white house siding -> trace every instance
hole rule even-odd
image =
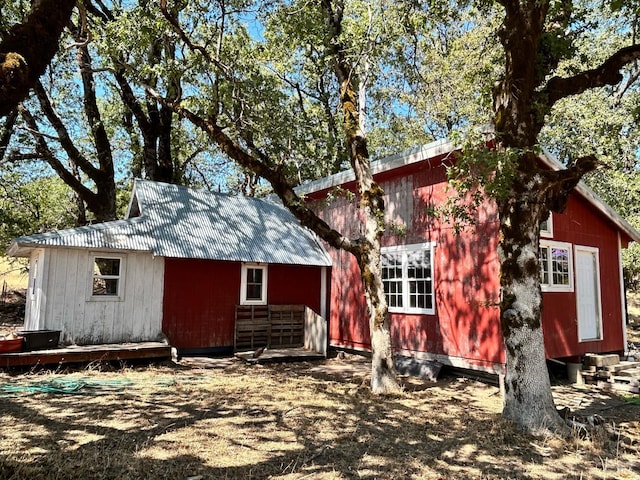
[[[79,345],[160,340],[162,336],[162,311],[164,258],[154,256],[147,252],[110,252],[79,249],[47,248],[44,252],[42,285],[39,320],[35,326],[28,318],[38,318],[27,311],[25,327],[30,328],[61,330],[61,343]],[[123,259],[121,285],[121,295],[117,298],[104,297],[96,300],[91,298],[93,258],[99,256],[117,256]]]

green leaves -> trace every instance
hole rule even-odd
[[[77,215],[72,206],[71,191],[56,176],[44,176],[30,179],[19,171],[15,170],[0,174],[0,248],[6,250],[11,239],[17,236],[73,226]]]

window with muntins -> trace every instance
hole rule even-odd
[[[241,279],[241,304],[246,305],[254,304],[261,305],[266,304],[267,268],[266,266],[254,265],[247,264],[242,266]]]
[[[382,277],[387,303],[390,308],[401,308],[404,306],[403,299],[403,282],[402,259],[402,254],[398,252],[382,253]]]
[[[433,243],[420,244],[386,247],[382,249],[382,279],[389,310],[398,313],[434,313],[433,270]]]
[[[539,252],[540,276],[541,286],[543,291],[573,291],[572,253],[571,244],[559,242],[553,242],[541,241]]]
[[[120,292],[121,274],[121,265],[122,259],[115,257],[95,257],[93,263],[92,296],[101,297],[109,297],[118,296]]]

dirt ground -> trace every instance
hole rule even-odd
[[[629,319],[627,331],[628,337],[628,341],[634,343],[636,347],[640,350],[640,292],[629,292],[627,296],[628,319]]]
[[[185,359],[179,362],[129,367],[94,364],[80,370],[0,372],[0,479],[175,479],[194,480],[217,479],[586,479],[640,479],[640,398],[603,392],[591,386],[554,385],[553,389],[557,407],[568,409],[581,420],[596,415],[604,419],[614,437],[603,428],[587,439],[577,434],[569,440],[526,437],[500,417],[502,402],[498,387],[445,374],[435,383],[404,377],[404,392],[392,397],[376,397],[369,392],[369,365],[366,359],[349,355],[320,362],[249,366],[235,359]],[[22,324],[24,293],[6,295],[0,305],[0,335]],[[632,300],[629,340],[640,341],[640,295]]]
[[[583,387],[554,386],[557,403],[582,416],[601,414],[620,434],[613,438],[603,432],[590,439],[529,438],[500,418],[501,401],[498,389],[472,380],[447,376],[434,383],[405,378],[405,392],[392,397],[373,396],[368,389],[368,363],[359,356],[313,363],[248,365],[235,360],[186,360],[182,362],[107,371],[95,366],[76,372],[0,374],[0,479],[15,479],[285,479],[640,479],[640,406],[618,396]]]

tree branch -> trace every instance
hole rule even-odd
[[[81,45],[78,49],[77,60],[83,87],[83,103],[84,109],[91,131],[96,149],[96,154],[100,167],[92,172],[91,178],[97,183],[109,178],[113,179],[113,160],[110,141],[104,125],[98,105],[94,78],[91,68],[91,64],[92,60],[87,45]],[[82,41],[80,28],[72,28],[76,41]],[[82,165],[78,165],[83,169]]]
[[[285,205],[303,225],[307,226],[333,247],[351,252],[357,251],[359,245],[333,229],[305,204],[304,200],[299,197],[285,177],[284,173],[281,168],[275,168],[268,165],[266,154],[260,153],[262,161],[249,153],[227,135],[222,128],[210,120],[204,118],[188,109],[166,99],[150,87],[147,88],[148,93],[154,98],[181,117],[186,119],[209,136],[225,154],[239,165],[251,171],[270,182],[275,192]]]
[[[64,182],[81,195],[84,200],[88,199],[92,199],[96,196],[92,191],[85,186],[68,170],[64,166],[53,153],[42,136],[35,133],[33,134],[36,144],[36,153],[48,163],[56,172]],[[40,132],[34,117],[26,108],[20,106],[20,113],[25,122],[33,132]]]
[[[24,99],[37,80],[44,72],[49,63],[57,51],[61,33],[69,20],[76,1],[72,0],[41,0],[35,3],[25,22],[11,27],[0,43],[0,116],[6,116]]]
[[[18,110],[14,109],[6,118],[4,123],[2,127],[0,138],[0,162],[2,162],[4,158],[9,144],[14,131],[15,123],[18,117]]]
[[[58,136],[57,138],[49,137],[60,143],[60,144],[70,159],[90,177],[92,178],[98,173],[98,169],[78,150],[70,136],[67,129],[62,120],[54,108],[48,95],[40,81],[36,81],[35,92],[43,112],[55,130]],[[36,129],[34,132],[32,128],[32,133],[36,133],[41,136],[48,136]]]
[[[210,55],[206,47],[193,43],[191,39],[184,30],[177,19],[172,13],[168,11],[166,0],[160,0],[160,10],[165,18],[182,40],[188,46],[191,51],[198,52],[209,62],[218,68],[230,78],[232,78],[232,70],[218,59]]]
[[[603,164],[595,155],[588,155],[574,159],[566,169],[555,171],[542,171],[541,175],[547,179],[545,193],[545,203],[551,211],[561,212],[565,209],[571,192],[583,177],[586,174],[593,171]]]
[[[569,96],[582,93],[588,89],[610,85],[614,85],[620,82],[623,77],[620,70],[628,64],[640,58],[640,45],[632,45],[627,47],[620,49],[599,66],[593,69],[585,71],[571,77],[564,78],[556,76],[552,78],[548,81],[546,86],[539,95],[543,100],[546,96],[546,103],[549,109],[558,101]]]

